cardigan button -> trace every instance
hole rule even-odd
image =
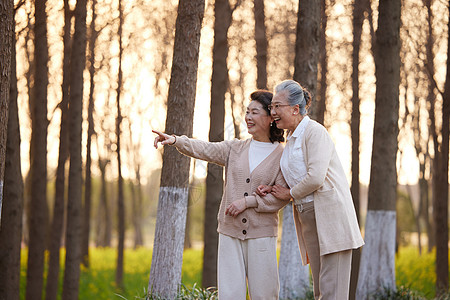
[[[246,231],[246,230],[243,230],[242,232],[245,236],[247,232]]]
[[[244,194],[245,197],[249,195],[248,194],[246,191]]]
[[[247,221],[246,217],[245,219],[244,217],[242,220],[243,223],[246,223]]]
[[[247,178],[246,181],[246,183],[250,183],[250,178]]]

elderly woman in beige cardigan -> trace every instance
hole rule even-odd
[[[337,155],[334,144],[324,127],[307,116],[307,109],[311,100],[309,92],[301,87],[298,83],[292,80],[286,80],[276,86],[273,100],[270,107],[272,116],[278,128],[288,130],[287,142],[280,162],[283,175],[290,188],[276,185],[272,187],[262,186],[256,191],[262,195],[269,193],[280,199],[294,199],[294,216],[300,250],[303,264],[310,263],[313,281],[315,299],[335,299],[339,300],[348,299],[352,253],[352,249],[359,248],[364,244],[360,231],[351,195],[344,171]]]
[[[251,299],[278,299],[279,285],[276,252],[276,240],[278,228],[278,210],[288,203],[289,199],[282,201],[270,193],[260,197],[256,192],[257,186],[265,185],[287,186],[280,170],[280,160],[283,150],[280,142],[284,141],[283,130],[277,128],[274,124],[268,108],[272,99],[272,93],[268,91],[257,91],[251,94],[251,101],[247,108],[245,119],[248,131],[253,137],[244,141],[236,139],[227,141],[213,143],[189,138],[185,136],[174,136],[155,131],[158,135],[155,139],[155,148],[158,143],[175,146],[182,154],[214,163],[225,167],[225,187],[218,214],[219,245],[218,250],[218,286],[219,300],[246,300],[247,283]]]

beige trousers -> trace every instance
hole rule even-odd
[[[276,237],[270,237],[242,240],[225,235],[219,233],[218,268],[218,288],[219,300],[246,300],[247,282],[249,295],[252,300],[265,300],[278,299],[279,289],[279,285],[276,250],[276,245],[277,241]]]
[[[320,251],[314,209],[314,202],[310,202],[296,207],[298,212],[301,225],[302,234],[304,238],[307,252],[310,262],[310,266],[313,280],[314,292],[314,298],[321,300],[341,300],[348,299],[349,291],[351,267],[352,253],[351,249],[320,256]]]

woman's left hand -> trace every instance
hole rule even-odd
[[[272,187],[271,194],[275,196],[277,198],[281,200],[288,200],[292,198],[291,194],[290,193],[290,189],[279,185],[276,185]]]
[[[234,217],[238,216],[239,214],[243,212],[246,208],[245,198],[241,198],[243,199],[236,200],[231,203],[227,208],[225,213],[227,216],[227,214]]]

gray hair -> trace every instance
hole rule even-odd
[[[309,95],[305,95],[305,91],[300,84],[293,80],[285,80],[278,84],[275,88],[275,93],[279,93],[283,91],[287,91],[287,100],[290,106],[299,105],[300,113],[302,115],[306,115],[307,113],[308,99],[307,99]]]

